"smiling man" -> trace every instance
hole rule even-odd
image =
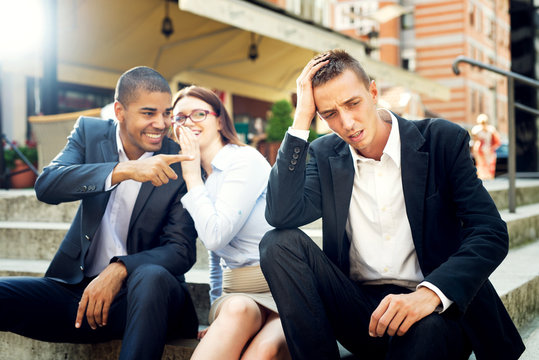
[[[196,233],[192,220],[179,201],[187,189],[181,175],[180,162],[187,157],[179,154],[179,147],[166,136],[171,120],[171,92],[167,81],[155,70],[145,67],[136,67],[123,74],[117,84],[114,107],[117,121],[81,117],[77,122],[64,149],[43,171],[35,185],[36,196],[42,201],[52,204],[81,200],[81,205],[71,226],[43,278],[0,278],[0,330],[13,332],[40,340],[83,343],[99,342],[111,339],[123,339],[120,359],[160,359],[168,333],[196,337],[198,324],[193,305],[183,275],[194,264],[196,256]]]
[[[428,119],[414,122],[406,120],[387,110],[377,108],[378,91],[357,60],[342,50],[334,50],[316,57],[307,64],[297,81],[297,107],[293,124],[283,142],[270,176],[267,195],[266,219],[277,228],[267,233],[260,244],[261,265],[278,307],[292,359],[339,359],[337,340],[360,359],[467,359],[473,349],[477,359],[517,359],[525,348],[518,333],[488,278],[508,252],[508,236],[506,227],[489,195],[478,178],[470,158],[467,131],[443,119]],[[323,222],[323,251],[304,233],[296,229],[321,217]],[[312,120],[317,115],[327,123],[334,133],[320,138],[309,145],[306,141]]]

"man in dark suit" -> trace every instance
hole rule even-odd
[[[276,229],[267,233],[260,244],[261,265],[279,309],[288,345],[294,359],[338,359],[336,340],[362,359],[467,359],[473,348],[478,359],[517,359],[525,346],[488,278],[508,252],[508,232],[491,198],[478,179],[469,155],[467,131],[443,119],[431,119],[414,122],[403,119],[387,110],[376,108],[378,94],[375,82],[370,81],[360,63],[344,51],[334,50],[315,58],[308,63],[297,81],[297,107],[293,124],[282,144],[268,184],[266,218]],[[323,222],[323,253],[299,227],[321,217]],[[335,133],[319,138],[310,145],[306,142],[309,127],[316,113]],[[307,150],[310,157],[306,165]]]
[[[0,280],[0,329],[47,341],[92,343],[113,339],[123,339],[120,359],[160,359],[168,333],[196,337],[198,325],[196,314],[183,275],[194,264],[196,256],[196,233],[192,220],[179,201],[187,189],[181,177],[180,161],[186,157],[179,154],[179,147],[166,136],[171,120],[171,90],[166,80],[155,70],[145,67],[136,67],[123,74],[117,84],[114,107],[117,121],[86,118],[78,120],[63,151],[45,168],[34,186],[39,200],[52,204],[82,200],[73,222],[43,278],[5,278]]]

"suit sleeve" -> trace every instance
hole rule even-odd
[[[476,175],[476,170],[470,159],[469,148],[469,136],[465,130],[460,129],[450,144],[446,142],[444,162],[447,168],[447,175],[449,179],[448,194],[451,198],[445,203],[439,200],[440,206],[453,208],[460,226],[460,243],[448,259],[426,276],[425,280],[437,286],[447,297],[455,302],[460,310],[464,312],[469,304],[490,275],[503,260],[508,251],[508,236],[506,224],[501,218],[492,199]],[[435,201],[428,197],[426,201]],[[437,243],[431,239],[430,243]]]
[[[35,184],[35,189],[36,195],[39,200],[49,204],[58,204],[64,202],[75,201],[101,193],[105,192],[105,182],[107,177],[118,163],[118,161],[97,163],[88,163],[86,155],[88,151],[101,151],[93,144],[87,143],[88,135],[86,129],[86,122],[84,118],[79,118],[72,132],[68,138],[68,142],[64,148],[43,171],[38,178]]]
[[[269,224],[277,228],[295,228],[309,223],[321,217],[322,209],[320,183],[315,153],[306,141],[287,133],[279,150],[276,162],[271,171],[267,191],[266,218]],[[308,148],[310,157],[308,164],[306,164],[307,152]]]

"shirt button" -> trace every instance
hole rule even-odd
[[[390,240],[391,238],[391,236],[387,235],[385,237],[386,240]]]
[[[294,171],[295,167],[293,165],[289,165],[288,169],[291,171]]]
[[[383,270],[384,273],[387,273],[389,269],[387,268],[389,267],[385,267]]]
[[[296,165],[297,164],[297,160],[295,159],[293,159],[289,162],[293,165]]]
[[[90,237],[87,235],[85,235],[86,240],[90,240]]]
[[[293,153],[299,154],[301,150],[300,147],[295,147],[293,151],[295,152]]]
[[[298,159],[299,158],[299,154],[295,153],[292,155],[293,160],[294,159]]]
[[[381,211],[384,212],[386,211],[386,207],[385,206],[381,208]]]

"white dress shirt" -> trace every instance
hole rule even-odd
[[[85,275],[91,277],[99,274],[105,267],[109,265],[111,259],[116,256],[127,255],[126,243],[129,224],[133,209],[142,183],[132,180],[125,180],[115,186],[111,186],[112,171],[106,179],[105,190],[111,191],[107,206],[99,227],[96,232],[92,240],[85,262],[86,266]],[[126,155],[119,135],[119,126],[117,126],[116,133],[117,148],[120,162],[129,160]],[[139,159],[150,158],[153,154],[153,152],[146,152]]]
[[[424,286],[435,292],[443,304],[437,311],[444,311],[453,303],[436,286],[424,280],[419,264],[407,216],[402,185],[401,168],[401,144],[397,119],[388,111],[395,126],[391,127],[390,135],[380,161],[362,157],[350,145],[350,149],[355,166],[354,183],[346,227],[347,236],[351,243],[349,255],[350,261],[350,279],[370,284],[379,284],[390,283],[413,289]],[[308,132],[288,129],[290,134],[307,140]]]
[[[199,237],[209,251],[210,271],[211,301],[215,300],[221,293],[222,281],[222,267],[235,268],[259,264],[259,254],[258,245],[263,235],[272,228],[265,219],[266,194],[267,184],[271,168],[268,162],[258,151],[251,147],[228,144],[219,151],[212,162],[212,172],[208,177],[203,185],[197,186],[191,189],[182,197],[181,201],[192,217]]]

